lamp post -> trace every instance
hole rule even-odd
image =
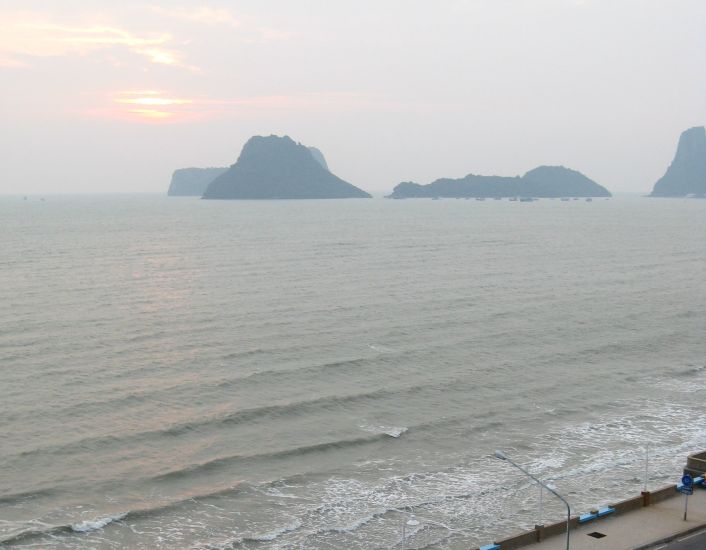
[[[566,549],[569,550],[570,538],[570,518],[571,512],[569,503],[560,495],[557,492],[510,459],[505,453],[499,450],[495,450],[495,457],[504,461],[507,461],[533,480],[560,499],[567,507],[566,539]]]
[[[645,455],[645,471],[643,489],[643,493],[647,492],[648,477],[649,459],[649,441],[646,446]]]
[[[420,524],[413,514],[409,519],[403,523],[402,528],[402,550],[406,549],[406,526],[414,527]]]

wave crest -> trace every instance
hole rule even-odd
[[[75,532],[84,533],[101,529],[107,525],[116,521],[119,521],[127,517],[128,513],[127,512],[119,514],[113,516],[109,516],[92,520],[83,521],[72,525],[69,527]]]

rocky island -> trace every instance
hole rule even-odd
[[[315,147],[310,146],[306,148],[308,148],[311,154],[316,161],[324,168],[328,171],[329,169],[325,158],[322,153],[319,149]]]
[[[332,174],[327,168],[325,159],[318,149],[314,151],[286,136],[281,137],[272,135],[267,137],[257,136],[251,137],[244,146],[236,163],[209,184],[203,195],[203,199],[248,199],[252,200],[275,199],[325,199],[348,198],[370,198],[369,194]]]
[[[656,182],[650,197],[706,197],[706,129],[702,126],[692,128],[683,132],[680,137],[675,157],[663,177]]]
[[[442,178],[426,185],[409,182],[399,183],[388,198],[422,198],[437,197],[460,198],[472,197],[479,198],[528,197],[544,198],[563,197],[611,197],[611,192],[579,172],[560,166],[541,166],[528,172],[521,177],[485,176],[471,174],[459,179]]]
[[[186,168],[174,170],[168,191],[168,196],[202,196],[208,185],[217,177],[228,169],[224,168]]]

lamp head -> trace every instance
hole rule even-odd
[[[496,450],[494,454],[495,457],[502,460],[507,460],[508,457],[507,456],[504,452],[500,450]]]

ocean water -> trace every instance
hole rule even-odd
[[[499,448],[557,488],[578,512],[639,493],[644,484],[646,446],[649,442],[648,487],[676,481],[689,452],[706,449],[706,201],[634,198],[560,202],[385,200],[226,202],[152,196],[97,196],[3,197],[0,206],[0,546],[45,548],[356,549],[401,547],[403,525],[413,514],[419,523],[405,528],[407,548],[461,549],[537,523],[538,489],[492,453]],[[563,518],[562,504],[545,497],[544,522]]]

